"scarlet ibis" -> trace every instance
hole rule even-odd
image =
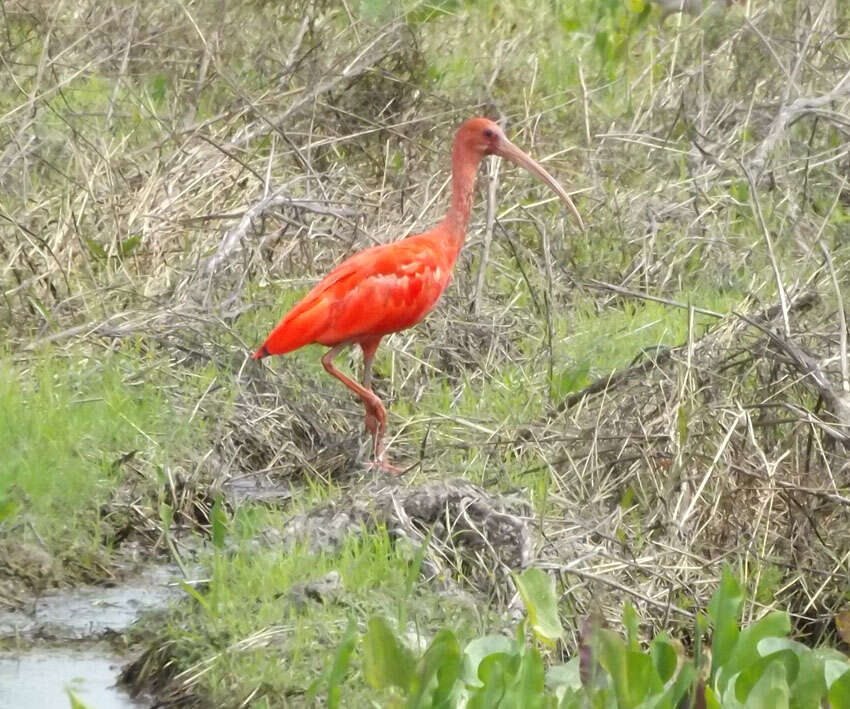
[[[457,131],[452,154],[452,195],[450,207],[443,221],[429,231],[358,252],[338,265],[302,298],[284,317],[252,357],[257,358],[287,353],[313,343],[331,347],[322,358],[324,369],[360,397],[366,409],[365,425],[372,437],[374,464],[390,472],[403,472],[385,460],[383,443],[387,419],[385,407],[372,389],[372,363],[382,336],[414,326],[435,306],[447,285],[467,231],[477,170],[482,159],[488,155],[498,155],[524,168],[554,190],[583,228],[581,217],[567,193],[545,169],[507,139],[499,125],[485,118],[477,117],[465,121]],[[364,363],[362,386],[334,366],[334,358],[353,343],[361,347]]]

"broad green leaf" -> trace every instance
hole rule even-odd
[[[525,617],[520,620],[515,629],[515,639],[517,651],[517,658],[521,654],[527,643],[527,631],[529,623],[529,618]]]
[[[787,682],[785,668],[781,662],[773,662],[768,665],[761,678],[750,692],[744,705],[746,709],[789,709],[790,689]]]
[[[756,662],[762,657],[757,648],[760,641],[767,638],[785,638],[791,630],[790,620],[787,613],[781,612],[771,612],[752,625],[740,631],[736,645],[729,659],[729,663],[735,670],[739,671]]]
[[[706,709],[722,709],[719,700],[718,700],[714,691],[711,687],[704,687],[705,695],[705,705]]]
[[[517,588],[524,603],[535,635],[543,642],[551,645],[564,634],[558,615],[554,580],[541,570],[536,568],[530,568],[518,576],[514,577]]]
[[[850,670],[850,665],[846,659],[841,660],[831,659],[826,659],[824,666],[824,673],[827,686],[831,687],[836,681]]]
[[[695,694],[695,702],[692,706],[696,708],[701,707],[705,709],[706,705],[705,698],[705,686],[701,683],[696,684],[697,674],[694,664],[691,660],[687,660],[682,665],[674,679],[663,695],[671,707],[680,707],[684,698],[692,691],[696,693],[703,692],[703,697],[699,697]]]
[[[611,676],[620,709],[628,709],[634,705],[631,698],[626,655],[627,651],[623,639],[615,633],[606,629],[599,629],[595,634],[595,648],[597,652],[597,659],[602,666]]]
[[[663,685],[656,672],[650,655],[639,650],[628,649],[622,638],[616,633],[600,628],[594,635],[595,639],[594,645],[599,663],[610,674],[616,694],[618,709],[630,709],[651,698],[651,693],[662,694]],[[649,701],[650,706],[656,704]]]
[[[364,639],[364,663],[363,672],[366,679],[373,688],[382,689],[392,686],[396,686],[405,691],[409,688],[413,672],[414,662],[412,654],[409,649],[404,646],[384,619],[380,617],[372,617],[368,623],[368,629]]]
[[[832,648],[822,647],[810,651],[818,658],[825,663],[829,661],[833,661],[839,665],[847,665],[849,661],[846,655]],[[842,674],[840,668],[836,667],[838,670],[838,674]]]
[[[461,670],[461,655],[455,634],[444,628],[436,634],[422,658],[413,679],[414,690],[406,705],[409,709],[427,708],[432,709],[446,706]]]
[[[518,664],[518,659],[502,654],[490,654],[482,661],[479,668],[479,677],[482,682],[482,686],[474,691],[467,704],[467,709],[495,709],[500,707],[506,691],[509,677],[513,676],[515,670],[511,668],[511,664]]]
[[[796,678],[791,687],[791,709],[807,709],[820,706],[827,693],[827,686],[824,671],[824,662],[803,645],[790,640],[786,642],[805,648],[803,652],[797,652],[797,648],[788,648],[796,652],[799,662],[799,667]]]
[[[482,686],[478,674],[480,664],[487,656],[495,654],[513,655],[519,653],[519,649],[511,638],[501,635],[488,635],[470,641],[464,650],[463,657],[463,677],[466,684],[471,686],[478,687]]]
[[[628,675],[630,701],[635,705],[639,704],[654,694],[662,693],[663,685],[655,672],[650,656],[642,651],[626,650],[626,664]]]
[[[828,696],[830,705],[834,709],[847,709],[850,705],[850,673],[844,672],[830,685]]]
[[[544,670],[542,658],[537,650],[531,646],[522,655],[514,682],[509,682],[502,702],[504,707],[521,707],[529,709],[544,709]]]
[[[738,615],[743,597],[741,586],[728,567],[724,567],[720,585],[714,595],[709,606],[709,614],[714,630],[712,645],[712,659],[711,676],[716,685],[716,675],[719,668],[723,667],[729,659],[734,651],[739,636]],[[717,686],[721,693],[725,693],[723,686]]]
[[[547,671],[545,677],[545,685],[550,688],[563,687],[578,689],[582,687],[580,672],[579,662],[578,658],[573,658],[568,663],[551,666]]]
[[[439,655],[440,662],[437,672],[437,687],[432,697],[432,706],[436,709],[444,704],[448,706],[462,669],[461,652],[455,636],[449,631],[445,631],[445,636],[441,641],[443,645]]]
[[[799,668],[799,660],[796,654],[789,650],[772,654],[745,667],[736,675],[735,690],[735,697],[742,702],[748,701],[751,694],[762,680],[767,671],[776,671],[772,666],[777,665],[782,667],[784,681],[788,686],[796,678]],[[732,659],[728,665],[734,668],[740,667]]]
[[[725,684],[725,689],[721,696],[718,691],[718,695],[720,698],[720,706],[724,709],[744,709],[744,705],[737,699],[737,683],[738,675],[736,674],[730,677],[729,677]]]
[[[661,681],[666,683],[672,678],[678,665],[678,656],[676,651],[672,644],[670,644],[665,636],[659,634],[650,644],[649,651],[655,670]]]
[[[557,709],[585,709],[587,706],[587,700],[586,695],[583,690],[574,688],[569,688],[562,686],[556,689],[555,695],[556,703],[552,706]]]
[[[493,654],[489,655],[483,659],[479,666],[478,673],[479,678],[485,685],[500,673],[505,677],[506,681],[516,675],[520,665],[521,657],[519,653],[512,654]]]
[[[639,620],[636,612],[632,604],[626,601],[623,611],[623,623],[626,630],[626,636],[628,641],[629,649],[636,651],[640,649],[639,636]]]
[[[807,646],[796,641],[783,637],[767,637],[758,641],[757,645],[757,649],[760,655],[764,657],[774,653],[789,650],[798,655],[807,655],[811,653],[811,649]]]

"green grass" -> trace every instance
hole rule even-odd
[[[156,643],[166,645],[176,664],[169,672],[186,671],[183,680],[198,674],[191,687],[216,706],[235,706],[251,695],[261,702],[264,696],[272,698],[291,697],[295,704],[324,668],[350,619],[376,614],[392,619],[396,627],[402,627],[410,642],[426,641],[434,625],[447,625],[469,638],[500,622],[488,608],[449,594],[435,594],[435,588],[420,581],[416,548],[391,540],[382,529],[349,539],[338,553],[312,553],[299,545],[286,551],[258,548],[250,541],[259,526],[280,524],[279,515],[252,514],[249,522],[241,513],[229,524],[233,550],[227,553],[212,552],[201,561],[211,570],[209,584],[198,589],[198,598],[189,598],[169,616],[166,628],[155,628]],[[294,584],[316,580],[330,571],[338,572],[342,581],[338,594],[322,603],[314,600],[296,604],[288,594]],[[370,693],[352,684],[355,705],[365,706]],[[154,629],[141,628],[136,635],[150,637]]]
[[[510,439],[514,430],[538,419],[567,395],[582,388],[595,379],[627,366],[646,352],[649,356],[658,348],[680,345],[688,341],[689,311],[650,301],[629,300],[597,313],[592,296],[587,296],[555,315],[553,342],[554,364],[552,382],[549,378],[544,324],[540,322],[516,343],[522,355],[517,362],[501,360],[487,368],[482,361],[459,380],[450,379],[438,372],[430,372],[422,396],[415,401],[401,395],[391,408],[393,416],[408,423],[416,445],[425,433],[425,427],[416,420],[427,420],[431,435],[439,439],[443,430],[454,431],[454,424],[433,417],[442,413],[468,420],[487,430],[499,430]],[[743,301],[742,294],[701,284],[689,293],[674,294],[672,300],[723,313],[728,312]],[[695,313],[693,339],[699,339],[718,319]],[[453,464],[464,461],[467,474],[470,459],[483,460],[473,451],[449,454]],[[466,440],[484,445],[489,437],[485,430],[468,430]],[[505,462],[518,473],[529,468],[529,459],[517,458]],[[387,355],[376,364],[377,371],[385,371]],[[306,358],[298,363],[311,367]],[[403,378],[403,371],[396,376]]]
[[[592,298],[583,303],[578,303],[568,318],[557,320],[555,330],[556,356],[567,367],[576,367],[581,371],[586,370],[591,378],[602,376],[630,364],[643,350],[683,344],[689,339],[689,311],[651,301],[629,300],[600,314],[594,310]],[[673,294],[670,299],[677,302],[725,314],[741,303],[743,296],[740,292],[721,290],[706,283],[698,283],[691,292]],[[695,313],[693,339],[698,339],[718,320],[714,317]]]
[[[157,385],[156,377],[144,359],[109,354],[100,359],[78,356],[69,357],[48,350],[25,365],[5,356],[0,362],[0,448],[4,451],[0,481],[0,497],[13,501],[18,512],[4,523],[16,527],[26,520],[53,551],[66,553],[69,546],[98,546],[103,532],[100,508],[123,482],[139,483],[138,478],[121,464],[122,457],[130,456],[151,487],[155,487],[155,468],[176,462],[203,433],[202,421],[187,421],[175,407],[164,389]]]

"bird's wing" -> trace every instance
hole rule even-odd
[[[287,313],[259,350],[258,355],[285,353],[314,342],[330,345],[357,338],[387,334],[415,324],[433,307],[448,281],[449,274],[439,253],[420,239],[412,238],[371,248],[354,255],[335,268]]]

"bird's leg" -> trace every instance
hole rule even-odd
[[[374,419],[376,424],[373,436],[373,446],[375,453],[375,461],[377,465],[390,472],[398,474],[403,470],[388,463],[383,457],[382,439],[386,428],[386,411],[377,395],[356,382],[336,368],[333,363],[334,358],[350,343],[345,342],[332,347],[322,358],[322,363],[326,371],[339,380],[347,387],[361,398],[367,411],[367,427],[369,423],[370,414]]]
[[[363,353],[364,366],[363,373],[363,387],[374,394],[372,387],[372,367],[376,350],[380,341],[380,338],[359,343]],[[379,458],[381,451],[377,451],[378,433],[378,421],[379,417],[374,408],[370,407],[365,401],[366,407],[365,426],[372,436],[375,449],[374,453],[376,458]]]
[[[377,407],[371,407],[366,401],[366,410],[365,425],[372,435],[375,460],[374,464],[388,471],[398,474],[404,470],[389,463],[384,457],[383,440],[386,428],[387,416],[386,410],[379,398],[375,395],[378,405]],[[382,337],[378,337],[360,342],[364,359],[363,386],[373,394],[372,383],[372,367],[376,351]]]

